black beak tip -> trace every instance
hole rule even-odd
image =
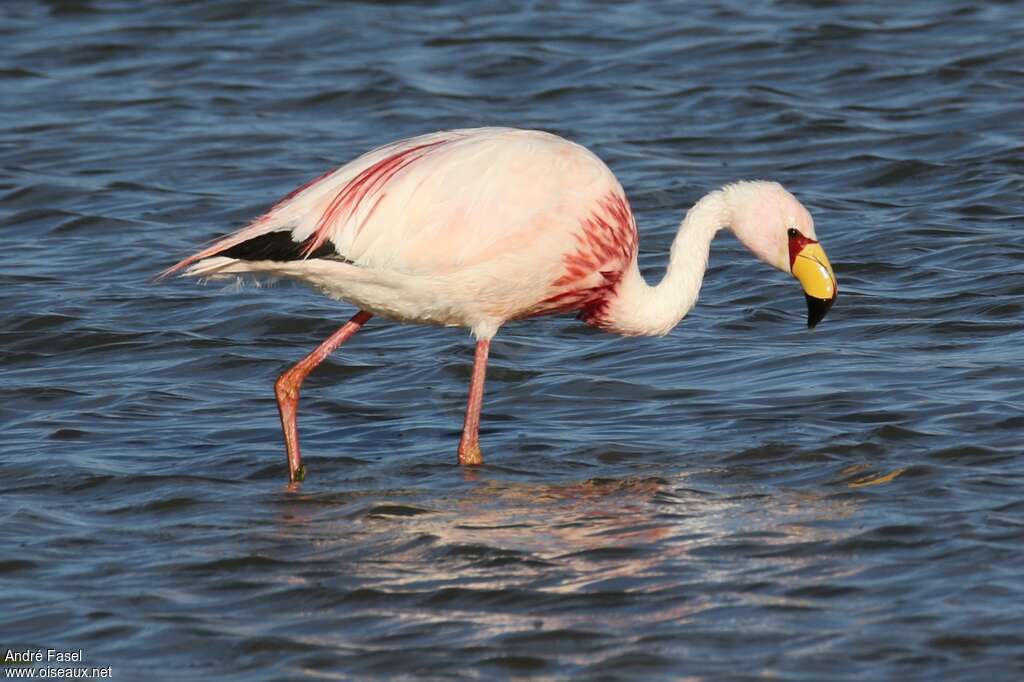
[[[835,296],[829,299],[822,299],[805,294],[808,312],[807,323],[808,329],[813,329],[825,316],[835,302]]]

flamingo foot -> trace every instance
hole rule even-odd
[[[483,455],[478,442],[467,444],[460,443],[458,451],[458,461],[460,465],[467,466],[478,466],[484,464]]]
[[[289,471],[289,483],[294,484],[303,481],[307,472],[301,458],[296,419],[301,377],[296,377],[292,370],[284,373],[280,376],[275,384],[275,392],[279,409],[284,437]]]

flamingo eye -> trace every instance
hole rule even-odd
[[[800,233],[797,229],[793,228],[789,228],[787,232],[789,238],[793,239],[798,237],[802,235]]]

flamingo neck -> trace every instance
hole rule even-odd
[[[635,261],[631,270],[627,271],[616,289],[615,297],[609,302],[604,329],[625,335],[664,335],[677,325],[696,303],[708,261],[710,245],[718,230],[730,224],[731,213],[724,192],[719,190],[702,197],[687,213],[671,246],[669,262],[665,275],[657,285],[651,286],[644,280]]]

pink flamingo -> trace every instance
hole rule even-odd
[[[259,274],[296,279],[360,309],[348,322],[276,381],[275,389],[284,435],[291,483],[304,479],[296,422],[300,385],[310,372],[376,314],[399,322],[468,327],[476,339],[475,360],[457,461],[465,466],[483,463],[478,434],[489,345],[499,328],[509,320],[574,310],[585,323],[621,335],[665,335],[694,306],[706,268],[711,241],[720,228],[727,227],[761,260],[798,278],[806,294],[809,328],[822,319],[837,297],[837,283],[808,211],[779,184],[770,182],[737,182],[705,195],[686,213],[672,247],[663,281],[652,287],[643,279],[637,264],[638,235],[635,220],[622,188],[610,169],[587,148],[545,132],[496,128],[444,131],[403,140],[378,148],[292,192],[248,226],[165,270],[205,279]]]

